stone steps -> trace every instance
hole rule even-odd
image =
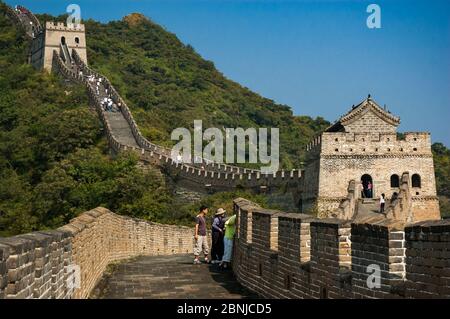
[[[105,115],[110,124],[114,137],[122,144],[139,148],[139,146],[136,141],[133,135],[130,127],[128,123],[124,117],[121,112],[105,112]]]

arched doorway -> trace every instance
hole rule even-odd
[[[66,44],[66,39],[63,35],[61,38],[61,44],[64,45]]]
[[[372,178],[369,174],[365,174],[361,176],[361,181],[363,188],[362,193],[362,197],[365,198],[373,198],[373,182]]]

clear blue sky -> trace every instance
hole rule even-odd
[[[233,0],[127,0],[70,0],[6,0],[11,5],[19,3],[38,13],[63,14],[68,4],[73,3],[79,4],[82,10],[82,18],[92,18],[103,22],[119,19],[130,12],[141,12],[174,33],[185,43],[189,43],[205,58],[214,62],[217,68],[228,77],[277,102],[291,106],[296,115],[322,116],[333,121],[355,104],[371,93],[375,100],[402,118],[401,131],[431,131],[433,141],[440,141],[450,147],[450,0],[335,1]],[[380,4],[382,29],[368,29],[366,25],[366,6],[371,3]]]

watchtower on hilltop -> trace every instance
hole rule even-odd
[[[438,199],[436,195],[436,187],[430,134],[425,132],[411,132],[403,134],[397,134],[397,128],[400,123],[400,119],[378,105],[370,96],[354,107],[308,145],[308,159],[305,171],[301,205],[303,210],[315,208],[319,211],[328,212],[334,211],[347,196],[350,182],[354,180],[356,197],[361,202],[373,201],[375,208],[382,193],[386,195],[386,201],[399,194],[406,175],[411,204],[408,220],[440,219]]]
[[[65,47],[69,53],[69,50],[76,50],[80,58],[87,64],[85,26],[82,24],[70,24],[66,26],[64,23],[60,22],[55,23],[53,22],[46,22],[45,29],[33,39],[31,51],[31,64],[35,67],[39,69],[43,68],[51,72],[53,60],[53,51],[56,50],[60,52],[65,50]]]

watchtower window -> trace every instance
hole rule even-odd
[[[421,178],[419,174],[413,174],[412,177],[412,187],[419,188],[421,188]]]
[[[66,44],[66,39],[63,35],[61,38],[61,44],[64,45]]]
[[[75,37],[75,43],[78,44],[80,43],[80,41],[78,37]]]
[[[400,185],[399,180],[399,176],[395,174],[393,174],[390,179],[390,182],[391,188],[398,188]]]

